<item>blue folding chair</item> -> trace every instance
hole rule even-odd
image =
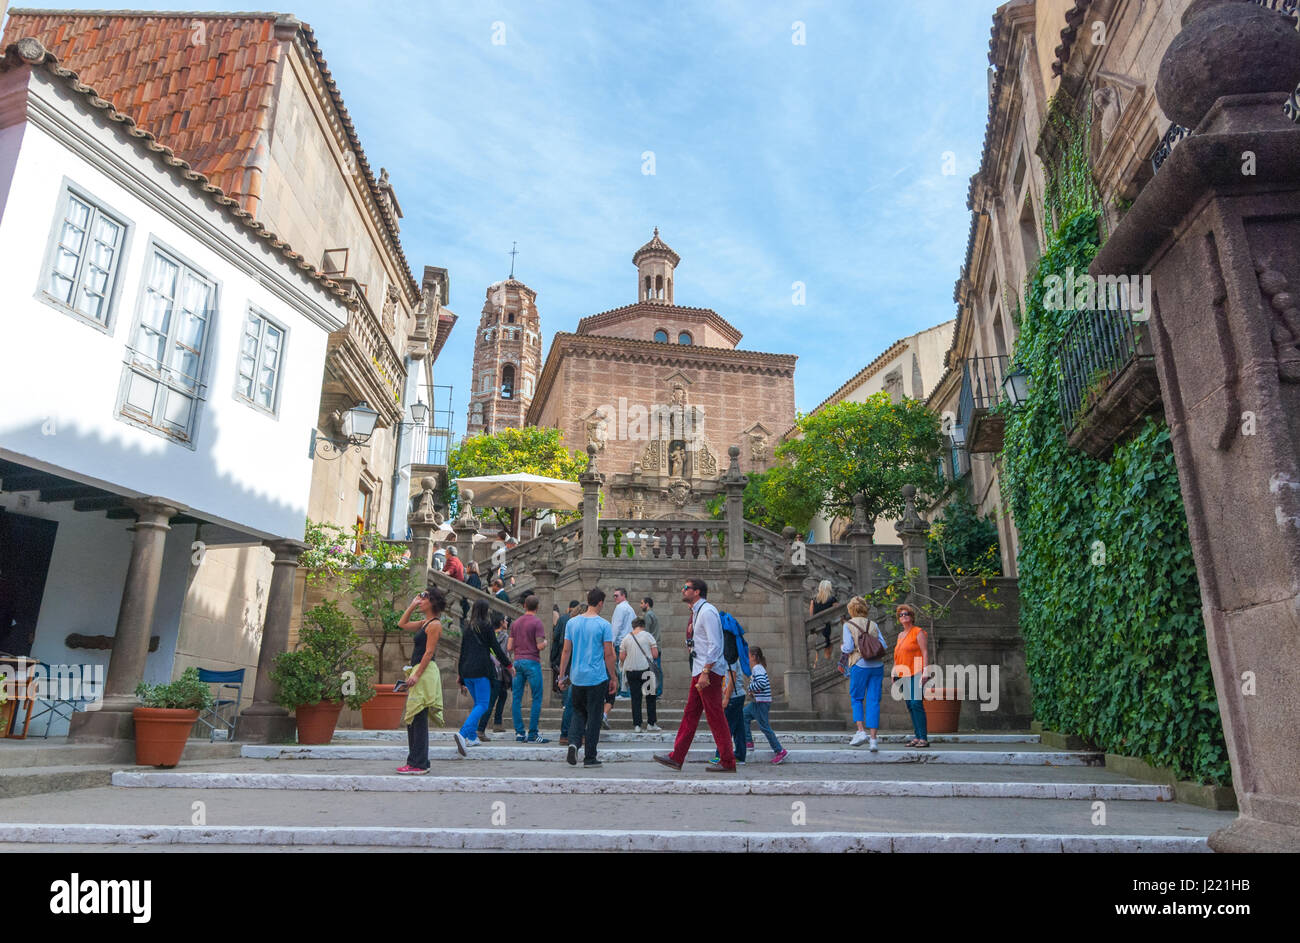
[[[210,741],[215,741],[218,730],[223,731],[225,740],[234,740],[243,687],[245,668],[227,671],[217,671],[199,668],[198,672],[200,681],[217,686],[214,702],[211,708],[201,713],[198,721],[210,729]]]
[[[34,700],[29,703],[29,722],[44,717],[46,722],[42,737],[48,740],[55,718],[70,722],[72,714],[84,710],[91,700],[82,689],[81,682],[86,665],[59,666],[60,674],[55,673],[55,667],[45,662],[38,662],[42,669],[44,679]],[[73,669],[72,675],[66,674],[69,667]]]

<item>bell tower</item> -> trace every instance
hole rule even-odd
[[[488,287],[476,338],[469,410],[466,435],[491,434],[508,427],[521,428],[534,395],[541,366],[542,339],[535,292],[522,282],[512,277]]]
[[[634,253],[633,260],[638,272],[638,301],[673,305],[673,273],[681,257],[660,239],[659,232],[656,226],[651,240]]]

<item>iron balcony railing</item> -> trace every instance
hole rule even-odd
[[[978,411],[986,411],[997,406],[1000,398],[1002,383],[1006,373],[1008,357],[1004,356],[988,356],[964,359],[962,363],[963,381],[960,393],[957,422],[969,435],[972,428],[972,419]]]
[[[1062,418],[1067,436],[1075,430],[1093,405],[1105,392],[1114,377],[1138,356],[1145,356],[1145,329],[1140,322],[1135,322],[1130,311],[1109,309],[1092,311],[1080,311],[1067,329],[1058,350],[1059,365],[1058,392]]]

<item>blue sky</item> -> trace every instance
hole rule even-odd
[[[386,166],[403,208],[402,240],[417,279],[425,263],[447,267],[451,280],[450,307],[462,318],[436,365],[436,382],[454,385],[455,432],[464,433],[474,331],[488,284],[508,274],[512,240],[519,243],[516,275],[537,291],[547,351],[554,331],[574,329],[580,317],[636,300],[632,254],[657,227],[680,256],[674,293],[679,304],[713,308],[743,332],[742,348],[798,355],[797,408],[808,411],[895,339],[953,317],[952,287],[963,259],[969,221],[965,190],[978,161],[987,106],[987,47],[994,0],[846,0],[800,3],[730,0],[690,2],[353,3],[309,2],[283,8],[313,25],[373,167]],[[792,282],[806,284],[806,306],[792,305]],[[806,46],[792,43],[794,22],[805,24]],[[655,174],[642,173],[645,151],[654,151]],[[204,9],[257,8],[243,0]],[[194,3],[163,3],[157,9],[195,9]],[[941,172],[951,150],[955,173]]]

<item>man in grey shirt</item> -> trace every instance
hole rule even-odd
[[[656,698],[661,697],[663,688],[662,657],[662,648],[660,636],[660,626],[658,618],[653,609],[653,599],[649,597],[643,597],[640,603],[640,607],[645,623],[645,630],[652,636],[656,649],[661,653],[654,658],[654,663],[657,680]]]

